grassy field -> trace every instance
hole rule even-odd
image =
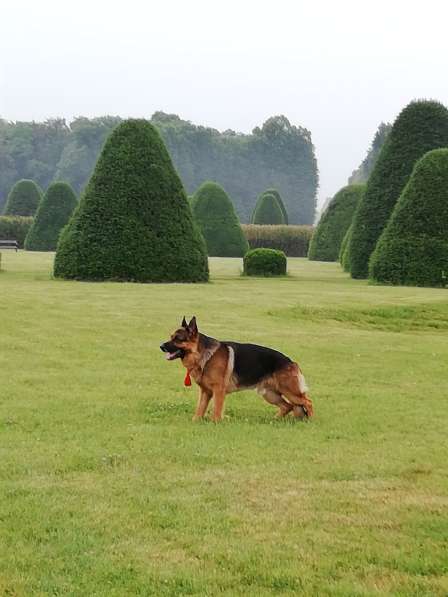
[[[146,285],[52,281],[52,254],[4,252],[0,277],[0,595],[146,596],[151,595],[348,595],[448,595],[448,291],[374,286],[347,278],[337,265],[290,259],[290,276],[281,280],[240,278],[240,260],[212,259],[210,285]],[[311,389],[317,417],[310,423],[274,420],[275,410],[252,391],[228,397],[224,423],[191,423],[197,390],[184,388],[180,362],[166,363],[158,347],[184,315],[197,315],[200,327],[211,336],[270,345],[299,360]]]

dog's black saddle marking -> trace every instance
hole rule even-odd
[[[275,372],[280,370],[292,362],[290,358],[283,354],[273,349],[253,344],[245,344],[229,341],[224,341],[220,344],[231,347],[234,351],[234,369],[233,373],[239,386],[247,387],[254,386],[262,380]]]

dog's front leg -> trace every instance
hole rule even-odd
[[[218,387],[220,388],[215,388],[213,392],[214,408],[213,421],[218,422],[222,420],[224,403],[226,393],[224,387]]]
[[[193,417],[193,421],[203,418],[207,410],[212,394],[208,392],[202,388],[200,388],[199,393],[199,397],[195,413]]]

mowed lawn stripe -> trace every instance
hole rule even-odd
[[[240,259],[211,259],[211,284],[133,284],[68,282],[51,279],[52,255],[41,253],[2,253],[0,331],[0,595],[446,595],[448,591],[448,482],[446,439],[448,416],[446,383],[448,296],[444,290],[371,286],[348,278],[337,265],[289,258],[289,277],[279,280],[242,278]],[[252,391],[234,395],[227,399],[226,420],[220,425],[190,422],[197,391],[184,388],[181,364],[166,362],[158,347],[184,315],[196,315],[205,332],[219,338],[255,342],[275,347],[301,362],[317,412],[313,422],[275,421],[275,410]],[[442,327],[414,329],[407,323],[421,308]]]

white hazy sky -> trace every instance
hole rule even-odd
[[[368,0],[269,0],[210,0],[106,1],[98,0],[1,0],[0,5],[0,117],[12,120],[41,120],[51,117],[114,115],[149,117],[156,109],[179,114],[182,118],[223,130],[228,128],[248,132],[272,115],[285,114],[292,123],[310,128],[320,168],[320,200],[335,193],[363,158],[379,121],[392,121],[403,106],[415,98],[434,98],[448,104],[448,0]]]

